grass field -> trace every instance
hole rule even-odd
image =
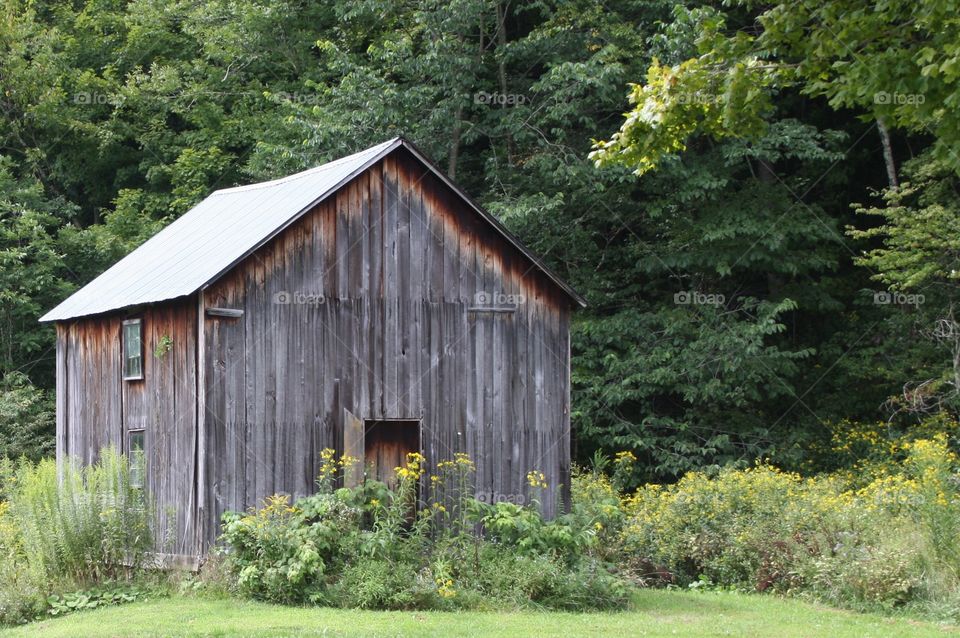
[[[633,610],[628,612],[583,614],[537,612],[503,613],[374,612],[320,608],[293,608],[227,599],[170,598],[79,613],[67,617],[42,621],[0,633],[2,637],[184,636],[411,636],[423,637],[490,636],[755,636],[764,638],[825,636],[832,638],[960,635],[958,628],[914,621],[845,612],[772,597],[709,592],[696,593],[649,590],[637,594]]]

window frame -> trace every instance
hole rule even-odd
[[[124,319],[122,323],[121,337],[122,373],[124,381],[140,381],[144,379],[144,350],[143,327],[143,321],[142,317]],[[138,331],[140,351],[139,356],[139,372],[135,375],[128,375],[128,361],[133,360],[128,357],[127,340],[127,328],[132,325],[138,326]]]
[[[146,430],[143,428],[127,429],[126,453],[128,461],[130,464],[130,483],[132,487],[139,489],[143,489],[145,485],[147,472],[146,447]],[[137,436],[141,437],[141,444],[139,458],[133,444],[134,440]]]

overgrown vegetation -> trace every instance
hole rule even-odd
[[[717,588],[795,596],[862,611],[904,612],[956,621],[960,618],[960,486],[957,457],[942,433],[916,438],[892,436],[881,428],[861,425],[858,450],[838,440],[835,454],[856,454],[858,469],[805,477],[762,463],[746,469],[727,468],[690,473],[674,484],[647,484],[635,490],[626,488],[636,459],[630,451],[573,476],[571,511],[550,522],[542,520],[535,500],[526,506],[505,502],[490,504],[474,500],[470,487],[471,463],[464,455],[441,465],[441,475],[422,477],[419,455],[402,469],[396,491],[374,481],[354,489],[336,489],[322,479],[320,492],[291,504],[286,497],[272,497],[260,509],[224,515],[227,581],[238,594],[273,602],[381,609],[494,609],[534,607],[580,610],[622,607],[634,587]],[[957,429],[957,423],[929,423],[931,432]],[[428,485],[418,503],[417,480]],[[531,472],[530,483],[535,492],[541,477]],[[328,450],[326,477],[334,459]],[[451,499],[449,485],[462,486]]]
[[[623,607],[628,598],[629,584],[611,573],[613,567],[596,541],[600,520],[593,510],[599,503],[579,498],[575,512],[548,523],[541,518],[536,501],[525,507],[505,502],[490,504],[472,498],[473,462],[464,455],[439,463],[436,475],[424,476],[422,456],[411,454],[405,467],[397,468],[397,486],[393,489],[373,480],[355,488],[333,489],[330,479],[345,460],[334,461],[332,449],[324,452],[319,492],[291,504],[286,496],[273,496],[260,508],[250,512],[225,514],[222,542],[226,545],[226,563],[239,593],[272,602],[317,604],[376,609],[498,609],[533,607],[579,610]],[[528,478],[533,492],[542,488],[543,477],[534,472]]]
[[[18,464],[7,461],[0,463],[0,553],[4,557],[0,564],[0,623],[17,623],[42,615],[49,609],[62,613],[66,610],[123,601],[132,595],[129,590],[116,591],[110,584],[128,583],[142,575],[155,548],[152,531],[155,527],[153,509],[146,495],[131,482],[130,465],[124,456],[106,448],[95,465],[80,467],[69,461],[63,464],[59,473],[53,459],[35,463],[25,460]]]
[[[957,621],[960,617],[960,480],[960,462],[945,433],[960,429],[954,421],[927,422],[927,435],[897,436],[886,425],[846,424],[842,432],[857,431],[856,441],[837,436],[828,450],[854,468],[805,477],[762,462],[744,470],[731,467],[689,473],[676,483],[629,487],[637,457],[626,451],[573,474],[571,510],[552,521],[543,520],[536,497],[544,487],[542,474],[528,474],[528,503],[487,503],[474,498],[473,463],[465,454],[437,464],[435,475],[424,474],[425,459],[414,453],[397,473],[395,487],[370,480],[355,488],[336,488],[344,468],[355,461],[324,450],[317,493],[293,502],[281,495],[270,497],[260,508],[224,514],[221,548],[198,577],[179,578],[181,593],[233,594],[274,603],[369,609],[465,610],[546,609],[579,611],[626,608],[636,587],[717,588],[800,597],[863,611],[902,612]],[[2,464],[0,526],[0,623],[12,623],[137,600],[169,585],[151,575],[153,513],[141,490],[130,484],[130,466],[122,456],[105,449],[100,463],[85,469],[66,463],[59,483],[54,462]]]
[[[952,619],[960,618],[960,557],[956,541],[960,536],[960,486],[957,455],[948,447],[946,434],[912,440],[880,436],[875,428],[863,428],[864,442],[874,453],[854,472],[843,471],[806,478],[762,463],[750,468],[690,473],[673,485],[646,485],[621,499],[625,519],[618,535],[609,538],[632,569],[653,585],[734,588],[743,591],[769,592],[806,597],[851,609],[883,611],[905,610]]]

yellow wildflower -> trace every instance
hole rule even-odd
[[[544,489],[548,487],[545,475],[543,472],[534,470],[527,473],[527,481],[530,487]]]

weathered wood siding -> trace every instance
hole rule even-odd
[[[221,513],[228,509],[243,509],[278,491],[298,495],[312,492],[321,448],[343,449],[344,408],[362,419],[421,419],[423,453],[434,463],[465,451],[477,464],[477,492],[486,499],[528,499],[527,471],[543,470],[550,486],[543,504],[550,515],[565,498],[569,482],[569,300],[524,257],[491,229],[452,191],[401,148],[370,168],[205,290],[203,306],[243,309],[242,318],[204,318],[204,459],[207,479],[202,501],[208,543],[215,538]],[[484,304],[477,294],[523,296],[516,313],[489,313],[474,308]]]
[[[122,379],[120,343],[121,317],[96,317],[58,325],[57,366],[58,407],[57,414],[57,458],[70,456],[86,464],[95,461],[101,449],[108,446],[122,448]]]
[[[171,541],[157,549],[176,554],[194,554],[198,548],[195,488],[196,483],[197,387],[197,322],[196,299],[157,305],[128,316],[142,318],[144,347],[143,381],[124,381],[122,377],[121,326],[124,315],[98,316],[58,325],[57,360],[58,403],[57,408],[57,458],[72,456],[84,463],[93,463],[103,447],[113,446],[126,452],[128,443],[125,434],[129,430],[142,428],[145,435],[145,486],[157,504],[160,518],[159,538]],[[153,350],[164,335],[172,341],[171,349],[158,358]]]

